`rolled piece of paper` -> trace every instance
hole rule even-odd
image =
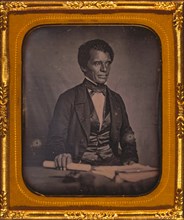
[[[43,160],[43,167],[48,168],[56,168],[55,163],[54,161],[49,161],[45,160],[44,162]]]
[[[75,170],[86,171],[90,171],[91,169],[91,165],[89,164],[75,163],[71,163],[67,164],[67,170]]]
[[[87,164],[77,163],[71,163],[67,164],[67,170],[73,170],[86,171],[90,171],[91,169],[91,165]],[[55,163],[54,161],[47,161],[47,160],[43,162],[43,167],[48,168],[56,168]]]

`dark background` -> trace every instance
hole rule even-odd
[[[23,46],[23,128],[22,137],[23,135],[23,159],[24,165],[39,165],[44,159],[44,148],[47,136],[48,127],[51,120],[55,104],[59,95],[68,89],[82,82],[84,77],[77,62],[77,55],[79,46],[89,40],[97,38],[107,41],[112,47],[115,53],[108,82],[108,86],[122,96],[126,106],[131,126],[134,130],[137,142],[137,148],[141,164],[155,166],[159,166],[161,159],[161,107],[160,103],[161,91],[161,47],[159,38],[155,33],[146,27],[137,26],[61,26],[47,25],[36,28],[29,32],[25,38]]]

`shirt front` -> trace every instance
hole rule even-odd
[[[90,92],[93,90],[89,89],[88,90],[88,91],[91,95],[91,97],[95,110],[97,114],[100,125],[100,128],[98,129],[101,129],[104,117],[104,111],[105,101],[105,97],[103,93],[97,92],[93,94]],[[97,85],[97,84],[87,77],[86,78],[86,79],[95,85]]]

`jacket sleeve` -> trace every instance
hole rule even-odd
[[[126,110],[125,105],[121,97],[119,95],[121,105],[122,117],[122,123],[120,133],[120,138],[121,154],[120,158],[122,163],[130,162],[131,161],[138,162],[138,156],[136,146],[136,142],[135,138],[134,133],[129,123],[128,116]]]
[[[46,155],[47,159],[53,159],[59,154],[67,152],[66,145],[66,143],[68,135],[69,125],[71,116],[72,108],[72,103],[71,101],[72,95],[61,94],[57,102],[55,107],[53,116],[49,129],[47,141],[46,146]]]

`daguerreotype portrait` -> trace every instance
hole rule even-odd
[[[183,1],[171,2],[131,1],[77,2],[47,1],[39,2],[35,1],[15,2],[3,1],[0,5],[1,73],[0,90],[0,136],[1,142],[0,165],[0,219],[138,219],[183,219],[183,134],[184,111],[183,100],[184,96],[183,75]]]
[[[161,156],[162,148],[160,139],[161,135],[161,51],[160,39],[154,32],[147,28],[139,26],[92,26],[88,27],[76,26],[45,26],[33,30],[26,36],[23,47],[23,74],[24,100],[23,107],[24,111],[23,120],[23,173],[26,183],[35,191],[44,194],[70,195],[75,194],[96,194],[103,195],[107,194],[136,195],[147,193],[155,187],[158,182],[161,171]],[[51,171],[45,168],[54,168]]]

